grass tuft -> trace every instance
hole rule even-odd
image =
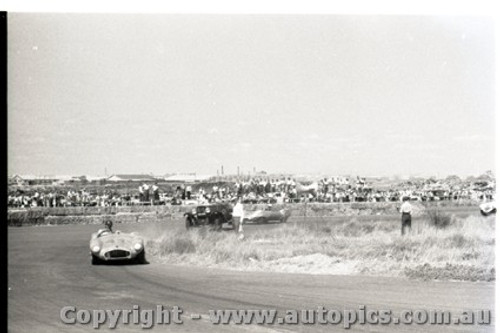
[[[453,220],[451,215],[447,214],[436,208],[432,209],[427,210],[427,215],[429,219],[429,223],[433,226],[437,228],[443,229],[448,227],[452,224]]]

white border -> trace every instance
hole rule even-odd
[[[124,0],[120,1],[100,0],[77,1],[57,0],[38,1],[34,0],[5,0],[2,9],[13,12],[73,12],[124,13],[178,13],[245,14],[369,14],[375,15],[380,14],[397,15],[477,15],[496,16],[498,6],[494,0],[455,0],[422,0],[416,1],[394,0],[352,0],[346,1],[328,0],[255,0],[251,1],[217,0],[204,1],[200,0],[166,1],[158,1],[148,0],[138,1]]]

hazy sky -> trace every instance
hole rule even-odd
[[[247,172],[254,169],[275,172],[368,175],[471,175],[495,168],[495,85],[494,26],[492,20],[484,17],[437,16],[245,15],[38,14],[8,13],[8,174],[79,174],[147,173],[195,172],[214,175],[223,164],[225,173]]]

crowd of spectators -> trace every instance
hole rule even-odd
[[[301,182],[292,177],[271,178],[267,177],[253,177],[246,180],[208,184],[199,183],[195,184],[180,184],[169,191],[161,190],[156,183],[144,183],[138,187],[138,190],[125,193],[119,193],[110,189],[105,189],[101,191],[73,190],[30,190],[18,191],[8,194],[8,206],[21,208],[40,207],[99,206],[155,205],[178,204],[196,204],[225,201],[234,201],[238,198],[242,198],[242,203],[298,203],[311,202],[334,203],[365,202],[394,202],[401,201],[406,197],[414,201],[463,200],[489,201],[494,199],[494,185],[483,184],[481,188],[475,183],[463,183],[459,186],[450,187],[431,184],[410,185],[406,184],[386,189],[381,189],[368,185],[365,180],[359,177],[351,182],[341,181],[335,178],[326,178],[313,182]]]
[[[359,177],[351,183],[337,181],[335,178],[324,178],[319,181],[303,185],[292,178],[270,179],[258,178],[245,182],[235,183],[237,195],[243,197],[243,202],[264,202],[270,200],[274,202],[319,202],[330,203],[353,202],[394,202],[401,201],[406,197],[414,201],[466,200],[493,200],[494,188],[483,184],[481,189],[475,184],[464,184],[450,188],[433,184],[417,185],[402,185],[396,188],[380,189],[367,185],[365,180]]]

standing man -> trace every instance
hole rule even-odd
[[[152,189],[151,187],[153,193],[152,204],[158,204],[159,200],[159,187],[157,186],[157,182],[156,182],[152,185]]]
[[[403,203],[400,208],[400,212],[402,215],[402,221],[401,234],[404,235],[407,233],[406,229],[408,228],[408,233],[410,230],[411,232],[411,221],[412,207],[410,203],[409,202],[409,198],[405,196],[404,198],[403,196]]]
[[[142,185],[140,185],[139,188],[139,199],[141,205],[144,200],[144,190]]]
[[[150,203],[150,186],[148,184],[144,183],[143,186],[144,198],[144,202],[149,203]]]
[[[241,234],[243,233],[244,210],[241,197],[238,197],[236,205],[233,208],[232,217],[233,215],[233,224],[235,231]]]

